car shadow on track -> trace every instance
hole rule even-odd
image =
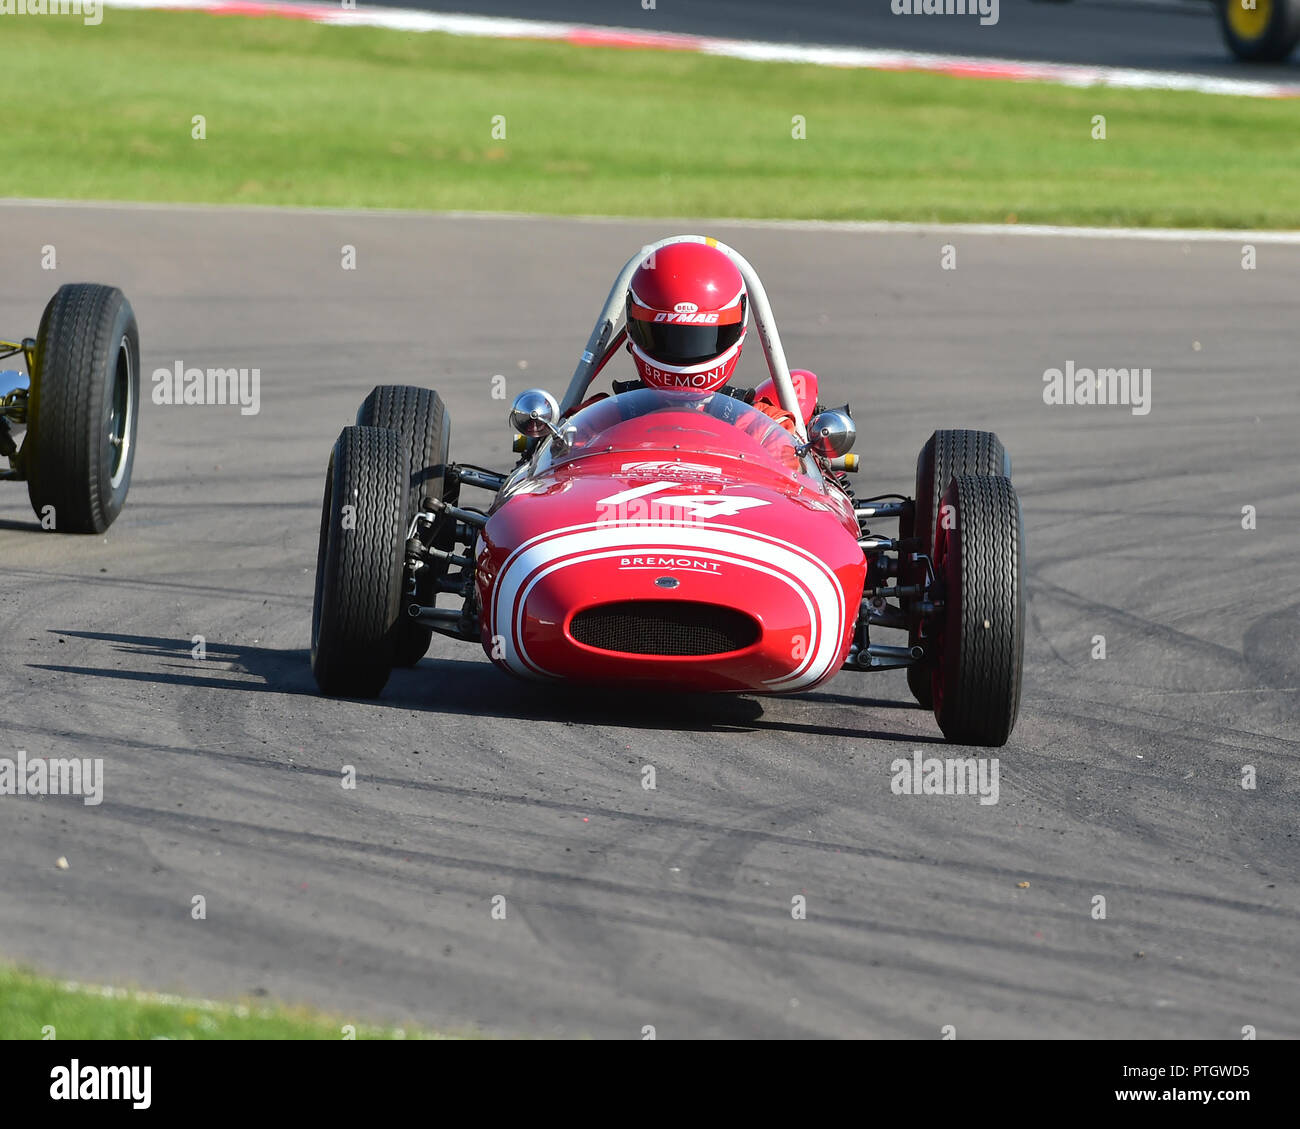
[[[803,736],[864,738],[917,742],[916,735],[832,725],[809,718],[791,719],[777,717],[779,699],[753,695],[675,693],[670,701],[641,689],[602,686],[597,688],[566,684],[535,684],[512,679],[488,663],[459,660],[426,661],[418,669],[395,672],[381,700],[406,708],[461,715],[488,715],[523,720],[556,721],[611,728],[697,732],[787,732]],[[897,702],[851,699],[854,707],[898,708]],[[802,694],[788,700],[803,700]]]
[[[782,719],[768,715],[762,696],[681,693],[666,709],[663,697],[631,689],[526,683],[510,678],[487,662],[456,659],[424,659],[416,668],[396,670],[379,699],[352,699],[372,706],[457,715],[574,723],[612,728],[701,732],[786,732],[802,736],[842,737],[920,743],[940,743],[941,737],[829,724],[809,719]],[[186,687],[317,696],[307,651],[274,649],[204,640],[201,659],[197,641],[104,632],[50,630],[56,636],[106,642],[125,655],[166,660],[164,670],[135,670],[32,663],[31,668],[78,675]],[[909,703],[814,692],[790,700],[856,709],[895,710],[911,708]]]
[[[197,640],[102,632],[50,629],[50,635],[116,644],[114,650],[124,655],[165,660],[163,670],[139,670],[32,663],[32,668],[87,676],[188,687],[293,694],[316,694],[306,650],[285,651],[256,646],[229,644],[204,639],[201,653]],[[240,675],[250,675],[262,681],[254,681]]]
[[[23,521],[8,519],[0,519],[0,531],[14,531],[44,533],[52,531],[44,529],[38,521]]]

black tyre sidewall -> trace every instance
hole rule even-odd
[[[1011,469],[1005,448],[995,433],[958,429],[941,429],[935,431],[923,446],[917,458],[914,518],[909,528],[900,527],[900,535],[921,538],[921,551],[933,561],[937,518],[942,499],[952,478],[965,474],[1005,474]],[[933,708],[930,662],[926,662],[907,667],[907,682],[914,697],[923,708]],[[924,562],[909,563],[901,569],[901,583],[920,586],[927,578]],[[920,622],[914,607],[908,634],[910,646],[925,642],[920,633]]]
[[[410,481],[406,517],[408,530],[426,495],[454,503],[458,494],[456,486],[448,484],[446,470],[449,460],[451,420],[437,391],[413,386],[376,386],[363,402],[357,414],[357,425],[387,427],[399,432],[410,473]],[[412,667],[426,654],[432,639],[432,629],[408,619],[400,627],[395,657],[396,665]],[[420,571],[415,591],[415,600],[422,605],[432,605],[436,597],[438,577],[445,571],[445,565],[441,568],[429,566]],[[445,520],[435,524],[432,542],[437,548],[449,551],[454,547],[454,528]]]
[[[451,420],[437,391],[413,386],[376,386],[363,402],[357,413],[357,426],[370,426],[394,429],[401,436],[410,469],[410,481],[406,517],[413,519],[425,495],[449,501],[448,493],[455,490],[446,485],[446,469],[449,458]],[[420,422],[423,426],[423,438],[414,434]]]
[[[405,531],[403,523],[406,479],[399,436],[389,429],[350,427],[342,431],[331,456],[323,503],[313,615],[311,656],[313,672],[321,691],[332,696],[375,697],[381,692],[391,673],[403,617],[402,595]],[[355,527],[345,528],[344,507],[355,505]]]
[[[55,529],[64,533],[104,533],[121,511],[129,491],[136,450],[141,400],[139,329],[131,305],[119,289],[95,284],[77,283],[63,285],[45,307],[37,337],[37,371],[34,375],[28,435],[23,445],[22,466],[28,477],[29,499],[39,519],[47,506],[54,506]],[[131,404],[125,461],[118,484],[112,485],[113,449],[106,434],[122,349],[128,356]]]
[[[1017,719],[1022,684],[1025,605],[1025,548],[1022,510],[1010,481],[1000,476],[961,476],[954,479],[942,502],[953,507],[953,528],[939,530],[936,551],[944,585],[945,606],[931,678],[935,716],[946,738],[956,743],[994,747],[1004,745]]]
[[[327,467],[319,528],[317,561],[315,577],[311,627],[310,658],[312,668],[316,669],[321,616],[324,610],[327,575],[329,571],[328,556],[334,509],[332,502],[333,497],[337,443],[331,451]]]

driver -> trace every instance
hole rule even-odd
[[[701,408],[708,410],[712,394],[725,388],[736,368],[746,334],[748,311],[747,292],[741,273],[726,253],[707,243],[683,242],[660,248],[643,262],[632,277],[626,301],[628,347],[643,385],[690,401],[699,397]],[[793,433],[794,417],[778,405],[760,397],[752,404]]]

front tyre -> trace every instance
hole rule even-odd
[[[1001,475],[1009,478],[1011,473],[1010,458],[995,433],[966,429],[941,429],[935,431],[922,448],[917,461],[914,516],[911,524],[900,524],[900,538],[917,537],[920,543],[919,552],[933,560],[936,531],[943,496],[953,478],[962,475]],[[922,633],[924,627],[919,616],[914,614],[909,632],[909,645],[923,644],[927,651],[926,661],[907,667],[908,686],[918,703],[925,708],[932,708],[931,682],[932,648]],[[902,583],[919,586],[928,578],[923,562],[907,562],[902,571]]]
[[[318,686],[325,695],[364,698],[379,696],[395,663],[401,620],[406,527],[404,521],[408,476],[401,438],[391,429],[354,426],[344,428],[333,448],[327,472],[322,511],[312,623],[311,666]]]
[[[405,514],[408,530],[425,496],[453,504],[458,500],[458,486],[448,473],[451,421],[439,394],[433,390],[411,386],[376,386],[363,402],[356,418],[357,425],[389,428],[398,432],[409,467],[409,495]],[[426,654],[431,642],[432,630],[407,617],[399,627],[395,665],[413,667]],[[433,605],[438,591],[438,579],[445,566],[428,565],[418,573],[412,596],[417,604]],[[436,519],[430,530],[416,530],[433,546],[448,552],[454,548],[454,521],[443,515]]]
[[[21,455],[33,509],[43,525],[65,533],[104,533],[121,511],[130,486],[138,422],[140,357],[137,323],[129,302],[119,289],[95,284],[64,284],[46,306],[38,331],[27,435]]]
[[[940,522],[936,537],[935,569],[942,581],[944,606],[935,639],[935,659],[930,676],[935,717],[946,739],[953,743],[995,747],[1005,744],[1016,721],[1021,692],[1025,604],[1024,577],[1025,546],[1021,506],[1010,480],[1001,476],[964,475],[954,479],[942,500],[949,518]]]

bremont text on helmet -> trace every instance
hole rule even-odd
[[[643,369],[645,379],[653,385],[665,389],[710,389],[720,380],[725,379],[727,366],[720,366],[703,372],[689,373],[666,372],[660,369],[647,365]]]

